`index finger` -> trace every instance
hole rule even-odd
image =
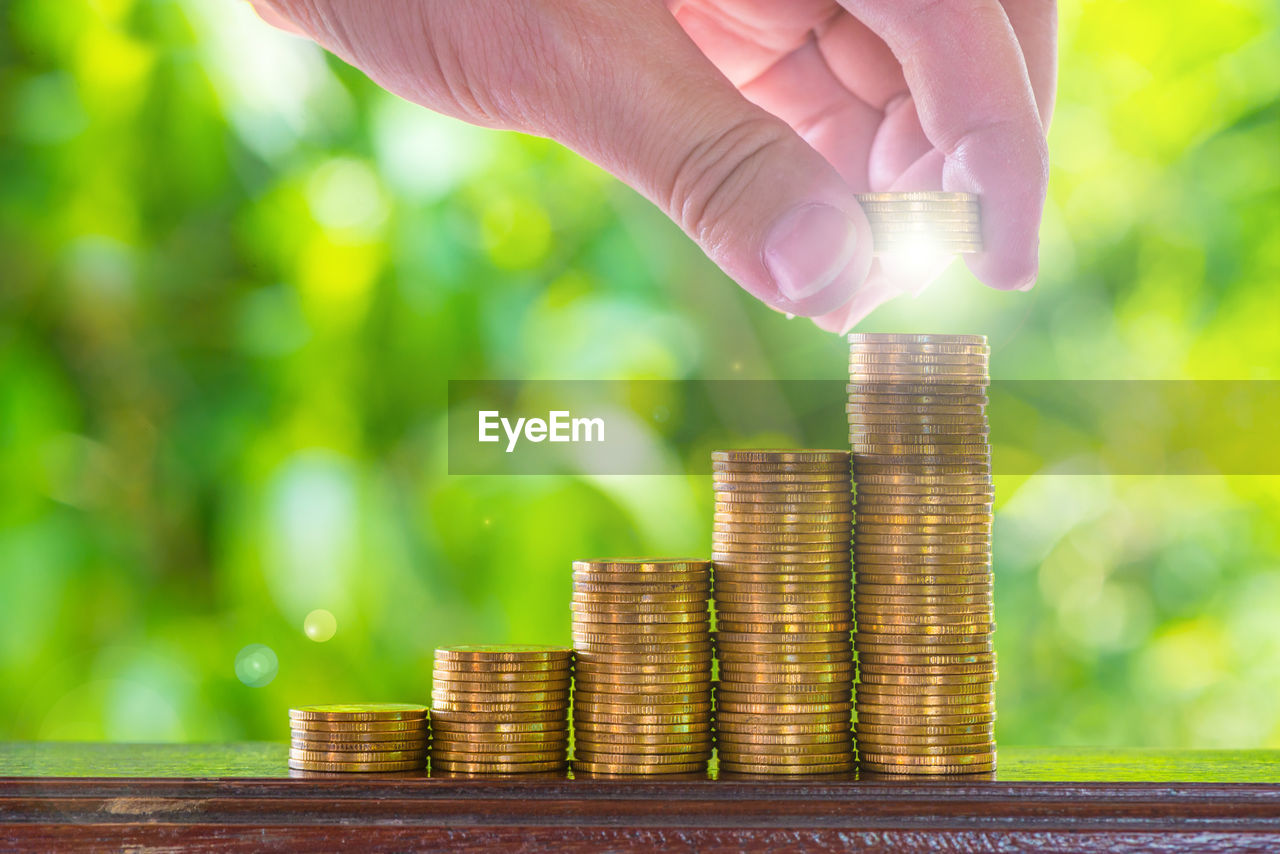
[[[902,66],[927,139],[944,155],[943,190],[977,193],[982,197],[984,253],[967,257],[970,268],[984,283],[1001,290],[1030,286],[1038,268],[1039,227],[1047,190],[1048,166],[1046,141],[1023,54],[1009,20],[998,0],[839,0],[843,6],[858,17],[887,44]]]

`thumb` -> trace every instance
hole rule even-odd
[[[822,315],[848,302],[865,282],[871,263],[872,244],[869,225],[851,190],[832,166],[785,122],[748,101],[700,51],[661,3],[576,4],[580,6],[627,6],[632,32],[619,34],[617,26],[586,27],[584,50],[608,58],[609,72],[581,79],[575,96],[583,102],[569,105],[571,117],[586,116],[589,120],[562,123],[549,134],[612,172],[658,205],[735,281],[760,300],[784,312],[810,316]],[[619,9],[604,13],[618,18]]]
[[[779,310],[813,317],[847,304],[864,282],[871,264],[871,231],[851,191],[828,162],[779,119],[747,101],[689,39],[664,4],[647,0],[546,0],[537,4],[470,0],[443,12],[434,4],[391,0],[372,13],[359,11],[364,5],[308,0],[255,0],[255,5],[281,12],[306,32],[394,92],[433,109],[491,127],[503,127],[551,137],[610,171],[658,205],[731,277],[750,293]]]

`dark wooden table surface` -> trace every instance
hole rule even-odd
[[[77,846],[108,849],[306,850],[555,849],[560,852],[636,849],[672,851],[797,850],[971,851],[994,850],[1280,850],[1280,751],[1133,751],[1000,748],[1000,772],[992,777],[925,780],[844,777],[815,780],[669,779],[474,778],[415,775],[298,775],[285,768],[286,746],[277,744],[155,745],[21,743],[0,745],[0,850],[54,850]]]

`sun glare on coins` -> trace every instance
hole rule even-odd
[[[333,614],[325,609],[316,609],[308,613],[304,620],[303,626],[305,635],[314,642],[321,643],[328,641],[336,634],[337,622]]]
[[[262,687],[270,683],[278,673],[278,657],[272,649],[262,644],[250,644],[241,649],[237,654],[235,661],[235,671],[238,678],[242,683],[250,687]]]

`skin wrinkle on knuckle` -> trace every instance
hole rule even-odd
[[[677,166],[672,177],[666,208],[686,232],[708,248],[715,248],[728,237],[719,235],[724,214],[733,209],[749,191],[772,150],[783,142],[784,136],[769,119],[752,117],[735,121],[704,138],[690,150]]]

